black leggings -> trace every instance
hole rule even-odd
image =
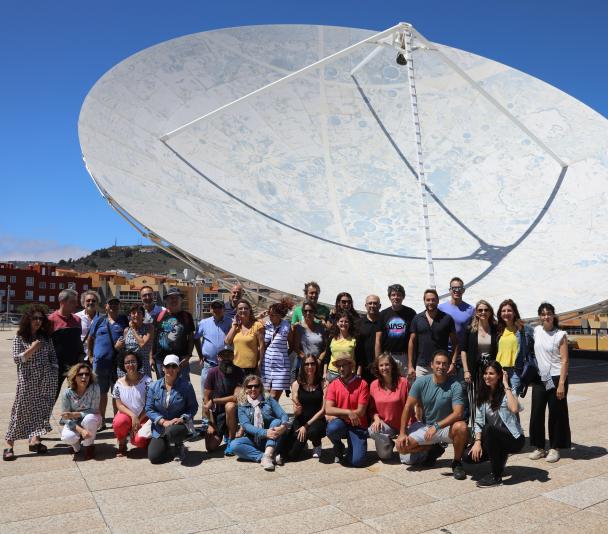
[[[149,444],[148,449],[148,458],[152,464],[158,464],[166,462],[170,460],[170,448],[172,442],[176,446],[182,445],[184,440],[188,437],[189,432],[184,424],[175,424],[166,428],[164,435],[157,438],[153,438]]]
[[[536,448],[541,449],[545,449],[545,412],[548,404],[549,411],[548,424],[550,449],[571,448],[571,433],[569,423],[568,407],[567,403],[568,381],[565,382],[565,397],[561,400],[557,399],[556,393],[559,380],[558,376],[552,377],[555,386],[552,390],[547,391],[544,385],[538,381],[533,384],[532,393],[532,401],[529,430],[530,434],[530,444]]]
[[[299,441],[297,437],[297,432],[301,425],[296,418],[293,423],[291,430],[282,444],[281,451],[286,457],[292,460],[298,460],[301,456],[307,443]],[[311,441],[314,447],[321,445],[321,440],[326,434],[326,422],[324,418],[320,418],[312,423],[307,430],[307,440]]]
[[[490,459],[492,473],[497,477],[501,477],[509,454],[513,454],[521,451],[525,443],[525,439],[522,433],[518,438],[514,438],[510,431],[506,428],[486,424],[482,431],[482,445],[483,455],[481,461]]]

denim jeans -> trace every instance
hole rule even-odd
[[[260,461],[264,453],[265,447],[270,447],[277,448],[283,437],[282,435],[278,440],[268,439],[264,438],[264,439],[255,440],[247,436],[236,438],[232,443],[232,450],[237,457],[243,460],[258,462]],[[282,423],[280,419],[275,419],[270,423],[269,428],[280,427]]]
[[[344,450],[342,439],[346,438],[348,445],[346,452],[346,460],[351,466],[356,467],[362,466],[364,461],[367,450],[367,430],[363,428],[354,427],[348,424],[340,418],[332,419],[328,424],[326,432],[328,437],[333,444],[336,450]]]

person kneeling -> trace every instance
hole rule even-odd
[[[464,401],[462,387],[456,379],[448,376],[450,360],[446,351],[438,350],[433,355],[431,364],[432,374],[416,378],[410,392],[401,417],[400,435],[397,440],[397,449],[402,456],[402,462],[408,464],[421,464],[427,467],[433,466],[438,458],[445,452],[441,443],[454,443],[454,459],[452,463],[453,477],[458,480],[466,480],[466,474],[462,466],[462,457],[468,438],[467,424],[463,421]],[[406,428],[415,407],[418,403],[422,406],[427,425],[417,422]]]
[[[470,461],[479,462],[490,459],[491,473],[476,483],[478,487],[488,487],[500,485],[508,455],[519,452],[523,448],[525,440],[518,416],[521,407],[509,384],[508,376],[499,363],[494,361],[485,368],[483,376],[484,381],[480,388],[477,400],[477,407],[475,421],[475,442],[470,452]]]
[[[326,432],[328,437],[334,445],[335,462],[343,462],[354,467],[362,467],[367,450],[367,432],[368,422],[366,413],[369,400],[369,389],[367,383],[359,376],[354,374],[354,367],[355,363],[348,353],[339,353],[332,364],[338,369],[339,378],[332,381],[328,387],[326,395],[325,411],[328,422]],[[346,451],[342,441],[346,437],[348,445]]]
[[[180,463],[184,461],[187,450],[183,443],[192,432],[193,427],[192,420],[198,410],[198,404],[193,387],[190,382],[179,376],[179,357],[175,355],[168,355],[164,358],[163,365],[164,376],[151,385],[146,396],[146,414],[152,422],[152,439],[148,447],[148,457],[151,463],[156,464],[167,462],[170,458],[169,452],[171,444],[175,445]]]
[[[205,437],[207,452],[215,451],[221,444],[223,438],[225,438],[226,444],[224,455],[233,457],[232,444],[236,436],[238,424],[237,415],[237,395],[241,388],[243,380],[243,371],[233,364],[234,353],[232,348],[227,347],[217,352],[218,366],[212,367],[209,371],[205,382],[204,395],[204,407],[209,423]]]
[[[260,462],[262,467],[268,471],[274,471],[275,467],[273,460],[273,456],[283,436],[288,429],[288,416],[275,399],[270,396],[266,396],[261,380],[257,375],[248,375],[243,382],[243,388],[238,395],[238,415],[239,423],[245,432],[245,436],[235,439],[232,443],[232,451],[238,458],[249,461]]]

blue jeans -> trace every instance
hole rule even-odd
[[[509,378],[512,390],[515,397],[519,395],[523,389],[520,378],[515,372],[513,367],[503,369],[507,372]]]
[[[339,417],[330,421],[327,426],[326,434],[333,444],[336,450],[344,450],[342,439],[346,438],[348,445],[346,452],[346,461],[354,467],[359,467],[363,465],[367,449],[367,430],[362,428],[354,427],[348,424]]]
[[[232,441],[232,450],[237,457],[243,460],[258,462],[260,461],[264,453],[265,447],[272,447],[277,448],[283,437],[282,435],[278,440],[275,440],[264,438],[254,440],[248,436],[240,437]],[[273,428],[281,425],[282,423],[280,419],[275,419],[270,423],[269,428]]]

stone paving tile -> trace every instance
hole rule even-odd
[[[318,496],[327,502],[333,504],[336,502],[347,501],[361,497],[368,497],[376,494],[380,492],[393,491],[397,491],[403,487],[384,477],[376,476],[372,476],[366,478],[333,484],[315,488],[310,488],[310,492]]]
[[[442,526],[451,522],[464,520],[471,517],[472,514],[460,508],[446,509],[442,502],[437,501],[432,503],[411,508],[403,507],[401,510],[373,518],[367,519],[364,522],[375,529],[382,532],[401,533],[405,532],[410,533],[417,533]]]
[[[325,534],[375,534],[379,531],[363,523],[351,523],[343,526],[332,528],[322,531]]]
[[[0,509],[0,523],[6,523],[62,514],[97,508],[95,501],[89,492],[70,495],[62,495],[58,496],[51,494],[40,495],[36,500],[31,499],[31,494],[24,499],[23,494],[10,502],[3,500]]]
[[[193,510],[186,512],[182,512],[175,514],[165,514],[159,521],[147,521],[145,527],[145,533],[151,533],[166,534],[167,532],[176,533],[182,533],[203,532],[220,529],[233,525],[234,523],[230,518],[218,510],[216,510],[212,513],[204,513],[204,510]],[[113,534],[131,534],[142,531],[142,517],[131,517],[130,519],[116,524],[112,524],[111,530]]]
[[[606,518],[608,518],[608,500],[599,503],[591,506],[585,510],[589,511],[603,515]]]
[[[300,511],[287,514],[277,515],[271,518],[250,521],[238,524],[245,530],[243,532],[257,534],[264,531],[264,534],[305,534],[315,532],[321,532],[328,529],[345,525],[349,525],[358,521],[355,518],[332,506],[327,506]]]
[[[85,479],[92,492],[93,491],[104,489],[143,484],[147,484],[153,482],[159,482],[167,480],[182,478],[180,474],[167,465],[157,465],[155,469],[129,470],[123,470],[119,472],[109,473],[100,472],[99,474],[91,475],[85,475]]]
[[[97,502],[108,506],[119,505],[133,501],[145,501],[168,495],[186,495],[192,493],[201,493],[186,480],[179,479],[132,486],[126,486],[95,491],[92,494]],[[146,499],[141,499],[143,494]]]
[[[586,534],[605,534],[607,530],[606,518],[600,514],[594,513],[588,510],[583,510],[571,515],[568,515],[555,521],[546,521],[545,524],[539,525],[529,530],[529,534],[554,534],[557,532],[583,532]]]
[[[469,492],[450,498],[442,500],[447,509],[457,507],[467,511],[475,515],[479,515],[537,497],[541,493],[523,484],[503,484],[502,486],[491,488],[475,488],[473,492]]]
[[[29,534],[41,533],[42,534],[62,534],[74,532],[92,532],[99,528],[98,532],[107,532],[107,527],[99,511],[96,509],[76,512],[71,512],[60,515],[53,515],[9,523],[0,525],[0,534],[22,534],[26,532]]]
[[[499,512],[494,511],[469,518],[463,521],[451,521],[443,527],[453,534],[463,534],[484,533],[497,531],[502,532],[527,532],[536,526],[554,523],[558,519],[567,515],[575,513],[578,509],[541,496],[514,504],[500,509]],[[490,492],[491,488],[484,490]]]
[[[596,477],[572,484],[563,487],[543,494],[546,497],[583,509],[606,500],[608,500],[608,478],[602,477]]]

